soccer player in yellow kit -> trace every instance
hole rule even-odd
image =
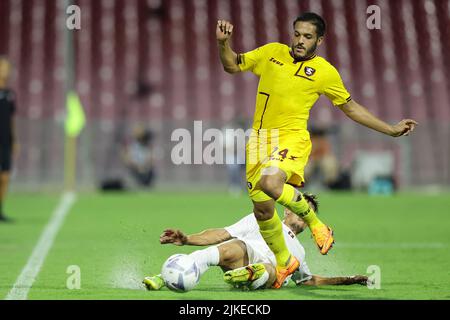
[[[245,71],[251,71],[260,78],[256,100],[256,107],[252,129],[246,152],[246,173],[249,194],[254,206],[254,213],[258,222],[261,234],[277,259],[277,279],[273,286],[280,289],[284,280],[298,268],[299,262],[287,249],[282,233],[282,224],[275,210],[275,202],[279,203],[297,214],[308,224],[316,243],[322,254],[326,254],[334,244],[333,231],[320,220],[299,191],[294,187],[300,187],[304,181],[304,171],[311,149],[311,143],[307,125],[310,110],[320,95],[324,94],[351,119],[365,126],[385,134],[395,137],[406,135],[413,131],[416,124],[415,120],[405,119],[394,125],[390,125],[374,116],[365,108],[352,99],[347,91],[337,70],[327,61],[316,54],[317,47],[323,42],[326,28],[324,20],[317,14],[308,12],[300,15],[294,22],[294,31],[291,46],[278,43],[270,43],[244,54],[237,54],[231,49],[230,42],[234,27],[229,21],[218,20],[216,31],[220,58],[225,71],[232,74]]]

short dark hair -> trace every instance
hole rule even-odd
[[[326,24],[324,19],[319,15],[315,13],[311,12],[306,12],[299,15],[294,22],[293,25],[295,28],[295,24],[300,21],[304,22],[308,22],[316,26],[316,30],[318,37],[324,36],[326,32]]]
[[[311,193],[305,193],[307,192],[303,193],[303,197],[304,197],[306,201],[310,202],[312,206],[312,208],[317,214],[318,212],[319,206],[319,202],[316,195],[315,195]]]

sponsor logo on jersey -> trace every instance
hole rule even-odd
[[[272,57],[269,61],[274,63],[280,66],[282,66],[285,64],[281,62]]]

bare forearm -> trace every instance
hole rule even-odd
[[[224,229],[208,229],[196,234],[188,235],[185,244],[187,245],[202,246],[218,244],[231,238],[228,232]]]
[[[351,285],[355,284],[366,285],[367,283],[368,278],[365,276],[357,276],[335,277],[323,277],[314,275],[311,280],[301,283],[300,284],[312,286],[333,285]]]
[[[321,278],[316,281],[316,285],[349,285],[356,284],[355,279],[351,277],[332,277],[328,278]]]
[[[341,106],[341,110],[351,119],[360,124],[377,131],[391,136],[395,133],[392,126],[382,120],[378,118],[367,110],[366,108],[354,101],[352,101],[347,104],[343,106]]]
[[[228,40],[226,41],[218,41],[218,46],[220,59],[225,71],[229,73],[235,73],[240,71],[239,67],[237,64],[237,54],[232,50]]]

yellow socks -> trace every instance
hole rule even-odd
[[[275,209],[273,217],[271,219],[263,221],[257,221],[260,229],[260,233],[271,250],[275,255],[277,261],[277,265],[284,267],[288,262],[290,257],[290,253],[286,245],[282,229],[282,223]]]
[[[300,197],[300,201],[296,199],[297,196],[295,188],[290,185],[285,184],[281,195],[276,201],[282,205],[286,207],[296,214],[300,216],[308,225],[312,229],[323,224],[318,218],[313,209],[309,205],[307,201],[306,201],[304,197]]]

